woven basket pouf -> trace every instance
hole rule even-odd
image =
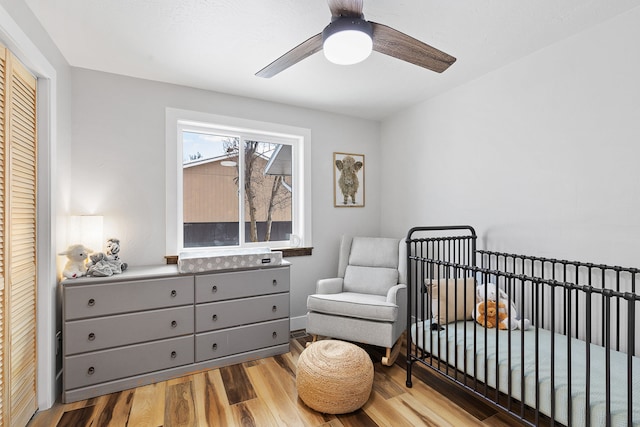
[[[298,395],[307,406],[321,413],[334,414],[342,414],[352,412],[362,407],[368,400],[372,389],[374,370],[372,362],[368,354],[358,346],[341,341],[333,340],[322,340],[314,343],[305,349],[299,356],[296,379]]]

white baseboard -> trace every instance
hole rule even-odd
[[[304,329],[306,329],[307,321],[307,317],[308,316],[304,315],[303,316],[293,317],[290,318],[290,331],[294,331]]]

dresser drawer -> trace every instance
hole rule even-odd
[[[265,269],[203,275],[195,276],[196,303],[217,301],[236,298],[285,292],[289,291],[289,267],[283,267],[281,268],[269,268]]]
[[[143,342],[175,337],[188,334],[194,334],[193,321],[194,310],[193,306],[180,307],[103,317],[65,322],[63,337],[65,352],[68,355],[93,351],[111,347],[115,347]]]
[[[250,325],[249,325],[196,335],[196,362],[198,362],[234,354],[287,343],[289,339],[289,318]]]
[[[193,363],[194,359],[194,353],[193,336],[186,336],[164,340],[73,356],[67,357],[65,361],[64,374],[64,386],[67,390],[127,377],[145,373]]]
[[[66,320],[98,316],[182,305],[193,304],[194,287],[193,276],[99,284],[95,285],[71,286],[64,287],[64,311]]]
[[[254,297],[197,305],[196,310],[195,324],[196,332],[201,332],[220,329],[252,323],[260,322],[277,319],[289,316],[289,293],[268,295],[258,297]]]

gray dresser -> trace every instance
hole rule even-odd
[[[68,403],[176,377],[200,370],[218,367],[289,352],[289,263],[283,262],[281,266],[197,274],[179,274],[174,266],[132,267],[123,274],[106,278],[83,278],[63,281],[63,402]]]

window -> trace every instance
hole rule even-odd
[[[172,109],[167,109],[167,171],[167,199],[167,254],[183,251],[235,247],[288,247],[293,243],[310,246],[309,165],[305,164],[310,134],[308,130],[272,124]]]

